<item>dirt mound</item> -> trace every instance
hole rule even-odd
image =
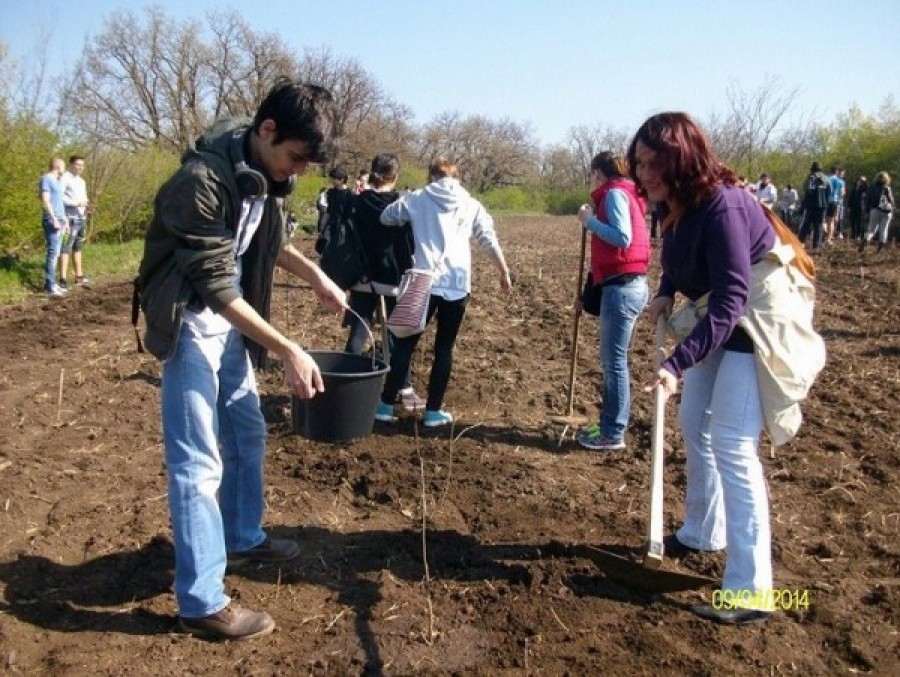
[[[782,612],[762,627],[738,629],[709,625],[687,611],[688,605],[709,599],[724,562],[711,554],[664,561],[664,574],[647,574],[637,565],[646,527],[652,397],[636,388],[628,450],[615,453],[583,452],[548,416],[565,412],[579,230],[571,218],[503,218],[498,226],[518,290],[504,298],[484,257],[477,257],[475,291],[462,329],[446,406],[459,420],[452,432],[427,433],[404,420],[352,445],[320,445],[292,435],[288,395],[277,364],[259,377],[270,434],[267,462],[267,522],[276,534],[300,539],[305,553],[287,567],[244,570],[228,576],[227,584],[241,604],[270,610],[280,626],[274,635],[254,642],[209,644],[174,633],[173,564],[158,413],[159,364],[136,352],[129,322],[130,286],[124,281],[72,292],[64,301],[35,300],[0,309],[0,426],[6,431],[0,453],[0,670],[10,673],[405,674],[417,673],[544,674],[793,672],[799,674],[868,671],[897,674],[900,615],[900,521],[897,396],[900,379],[900,254],[893,248],[863,256],[843,242],[819,257],[818,325],[828,344],[829,362],[804,407],[805,423],[797,440],[764,456],[772,503],[776,586],[807,593],[808,608]],[[274,298],[276,324],[309,348],[340,349],[346,336],[338,321],[316,309],[311,290],[279,276]],[[670,405],[666,437],[666,520],[669,531],[678,524],[684,487],[684,458]],[[597,386],[596,327],[586,322],[579,349],[576,411],[594,417]],[[651,371],[653,329],[641,322],[632,355],[633,377],[641,383]],[[427,376],[429,357],[420,350],[415,367],[420,392]]]

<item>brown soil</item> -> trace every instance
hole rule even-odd
[[[209,643],[174,633],[173,563],[158,412],[159,364],[136,351],[129,322],[130,288],[125,280],[73,292],[61,302],[39,298],[0,310],[0,426],[5,432],[0,452],[0,672],[28,674],[413,674],[791,673],[898,672],[900,615],[900,473],[896,393],[900,383],[900,279],[897,249],[861,256],[845,242],[820,257],[818,325],[829,347],[829,361],[804,408],[806,421],[796,441],[771,453],[767,443],[762,450],[771,495],[777,587],[807,592],[808,609],[779,612],[766,625],[741,629],[708,624],[686,609],[709,598],[724,565],[721,554],[665,560],[660,574],[647,573],[639,565],[647,518],[651,396],[636,387],[628,451],[615,453],[584,452],[550,415],[565,413],[579,232],[571,219],[540,218],[500,219],[499,230],[518,286],[511,298],[499,295],[493,271],[477,256],[476,289],[460,338],[446,405],[459,419],[453,431],[426,433],[407,420],[351,445],[316,444],[291,433],[290,403],[277,365],[260,379],[270,433],[267,463],[267,523],[277,535],[297,537],[304,555],[288,566],[247,570],[227,577],[226,586],[244,606],[269,609],[279,624],[275,635],[247,643]],[[317,310],[310,289],[279,276],[275,298],[275,323],[308,347],[341,349],[345,335],[338,320]],[[677,527],[684,487],[684,460],[672,404],[668,407],[666,439],[666,528]],[[584,322],[578,358],[577,412],[593,416],[599,376],[595,355],[596,326]],[[632,369],[638,383],[650,374],[653,336],[645,320],[635,336]],[[423,356],[416,369],[420,392],[429,364]]]

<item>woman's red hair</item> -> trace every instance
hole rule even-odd
[[[638,141],[656,153],[655,163],[663,181],[668,187],[674,202],[683,209],[692,209],[711,196],[717,185],[722,183],[736,184],[736,174],[716,158],[705,134],[690,116],[681,112],[665,112],[653,116],[646,120],[638,130],[631,142],[628,151],[628,160],[631,178],[643,193],[643,188],[635,173],[636,145]]]

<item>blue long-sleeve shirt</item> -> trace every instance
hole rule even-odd
[[[775,235],[772,227],[755,198],[742,189],[729,186],[720,186],[710,199],[685,214],[664,232],[661,262],[663,271],[657,296],[675,297],[676,291],[694,301],[710,291],[707,315],[697,323],[694,329],[675,349],[662,366],[677,376],[726,343],[745,310],[751,282],[751,266],[762,258],[775,245]]]
[[[623,190],[612,188],[606,195],[604,203],[608,222],[604,222],[595,216],[591,216],[586,220],[585,227],[593,234],[615,247],[624,249],[630,244],[632,237],[632,228],[628,198],[627,194]]]

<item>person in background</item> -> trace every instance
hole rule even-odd
[[[778,192],[774,185],[770,182],[768,174],[762,173],[759,178],[759,182],[755,194],[759,202],[769,208],[774,210]]]
[[[429,166],[428,177],[429,183],[425,188],[403,196],[385,208],[380,218],[382,225],[394,227],[411,224],[415,245],[414,259],[417,268],[432,271],[433,281],[427,316],[429,322],[436,316],[437,325],[427,399],[423,422],[426,427],[444,426],[453,422],[453,415],[441,408],[451,374],[455,341],[461,326],[471,291],[471,257],[470,240],[473,236],[490,258],[499,274],[501,289],[508,292],[513,288],[509,271],[490,216],[481,203],[470,195],[460,184],[456,164],[444,158],[438,158]],[[375,418],[383,422],[396,422],[393,404],[402,386],[412,354],[422,333],[395,339],[390,365]]]
[[[344,210],[350,205],[353,194],[347,187],[348,177],[347,173],[343,168],[337,167],[328,172],[332,185],[326,190],[324,194],[320,193],[317,203],[321,202],[324,206],[325,211],[319,215],[318,228],[318,235],[314,247],[317,254],[324,255],[326,249],[335,229],[339,226]]]
[[[325,228],[327,217],[327,193],[328,187],[324,186],[320,188],[315,201],[315,206],[317,213],[317,233],[321,233]]]
[[[859,245],[859,252],[863,251],[866,244],[874,239],[878,241],[877,252],[881,251],[887,241],[892,213],[894,209],[894,198],[890,187],[891,177],[885,170],[877,173],[867,195],[868,219],[868,230]]]
[[[846,187],[846,170],[842,168],[838,168],[838,176],[842,182],[841,198],[838,203],[835,218],[835,238],[839,240],[844,240],[843,228],[845,216],[845,203],[847,194]]]
[[[293,210],[289,210],[285,228],[287,233],[288,237],[292,236],[298,226],[298,221],[296,215]]]
[[[353,226],[358,236],[366,262],[367,278],[351,288],[349,306],[357,314],[347,313],[344,321],[351,327],[344,351],[357,354],[363,353],[381,296],[386,299],[386,312],[390,313],[396,302],[400,280],[403,272],[412,267],[414,243],[409,223],[399,228],[384,228],[380,222],[380,216],[386,207],[398,199],[399,195],[395,188],[401,164],[395,154],[381,152],[372,159],[368,188],[354,198]],[[397,400],[407,413],[425,409],[426,401],[415,393],[412,383],[411,361]],[[393,337],[389,337],[389,353],[393,354]]]
[[[85,243],[86,227],[86,215],[92,211],[92,206],[88,200],[85,181],[82,176],[85,165],[84,157],[73,154],[69,159],[69,169],[62,175],[63,197],[68,227],[68,234],[64,239],[59,260],[60,275],[58,284],[64,289],[69,289],[67,280],[69,257],[71,255],[75,276],[75,285],[87,288],[92,286],[91,280],[84,276],[82,261],[82,251]]]
[[[630,414],[630,381],[628,363],[628,353],[635,323],[647,303],[649,293],[646,275],[650,258],[650,243],[646,225],[646,203],[637,193],[633,182],[628,177],[627,159],[603,151],[591,161],[592,198],[593,206],[585,205],[578,211],[578,219],[591,234],[591,278],[602,287],[599,320],[599,356],[603,377],[602,406],[597,423],[581,430],[576,437],[580,445],[590,450],[617,450],[626,448],[625,438]]]
[[[281,358],[288,387],[299,398],[309,398],[324,390],[322,377],[312,357],[271,325],[268,318],[275,265],[307,281],[325,309],[337,313],[346,307],[343,292],[285,238],[286,200],[298,174],[303,174],[310,163],[327,161],[332,152],[335,106],[331,93],[320,87],[280,79],[262,101],[249,128],[236,120],[220,120],[183,155],[181,168],[158,190],[153,217],[148,229],[136,289],[146,322],[145,345],[162,362],[161,412],[169,504],[175,551],[175,591],[182,632],[218,639],[243,639],[269,634],[276,625],[270,614],[233,605],[223,583],[226,567],[285,562],[301,554],[295,540],[272,538],[261,528],[265,504],[263,466],[267,432],[253,367],[265,365],[267,350]]]
[[[776,206],[779,215],[783,221],[792,231],[796,232],[796,211],[799,198],[797,191],[793,188],[791,184],[786,184],[785,189],[779,194]]]
[[[866,176],[860,176],[853,185],[847,199],[847,212],[849,216],[850,223],[853,240],[858,244],[863,238],[866,231],[868,210],[867,209],[867,202],[868,182]]]
[[[333,215],[337,214],[351,194],[350,193],[347,186],[348,178],[347,171],[340,167],[332,169],[329,173],[329,177],[332,183],[331,187],[327,189],[321,201],[324,207],[324,213],[320,215],[318,226],[318,230],[319,234],[324,233],[327,225]]]
[[[824,241],[826,245],[832,245],[838,233],[836,229],[836,223],[839,218],[839,209],[843,202],[845,195],[845,183],[841,176],[843,172],[842,168],[833,166],[827,179],[829,187],[825,219],[825,237]]]
[[[683,526],[665,539],[665,552],[676,556],[688,550],[727,550],[722,590],[764,601],[772,586],[771,544],[767,487],[757,450],[764,421],[752,339],[738,323],[748,303],[752,265],[763,259],[776,243],[774,231],[758,201],[737,186],[737,175],[714,156],[709,141],[691,117],[678,111],[654,115],[642,124],[630,144],[628,155],[632,178],[648,199],[664,203],[660,288],[646,309],[650,321],[671,314],[676,293],[695,301],[708,294],[708,310],[651,377],[647,390],[662,387],[667,398],[677,391],[679,381],[684,381],[678,416],[685,448],[687,480]],[[699,605],[691,609],[701,617],[734,625],[766,621],[772,609],[763,604],[728,608]]]
[[[805,182],[802,206],[803,210],[802,223],[798,236],[801,242],[805,243],[808,236],[812,233],[812,251],[818,251],[822,241],[824,225],[829,196],[831,188],[828,180],[822,171],[820,163],[816,161],[811,164],[810,173]]]
[[[62,158],[52,158],[49,164],[49,171],[40,177],[38,189],[38,194],[42,209],[42,225],[47,247],[44,270],[45,275],[44,290],[50,297],[58,298],[63,296],[66,292],[57,282],[56,271],[63,240],[68,231],[61,178],[65,166]]]
[[[658,232],[660,220],[658,207],[655,202],[650,205],[650,219],[651,223],[650,230],[651,239],[655,241],[658,237],[659,231]]]
[[[365,170],[361,170],[358,174],[356,178],[353,190],[353,193],[357,195],[361,194],[363,191],[369,188],[369,173]]]

